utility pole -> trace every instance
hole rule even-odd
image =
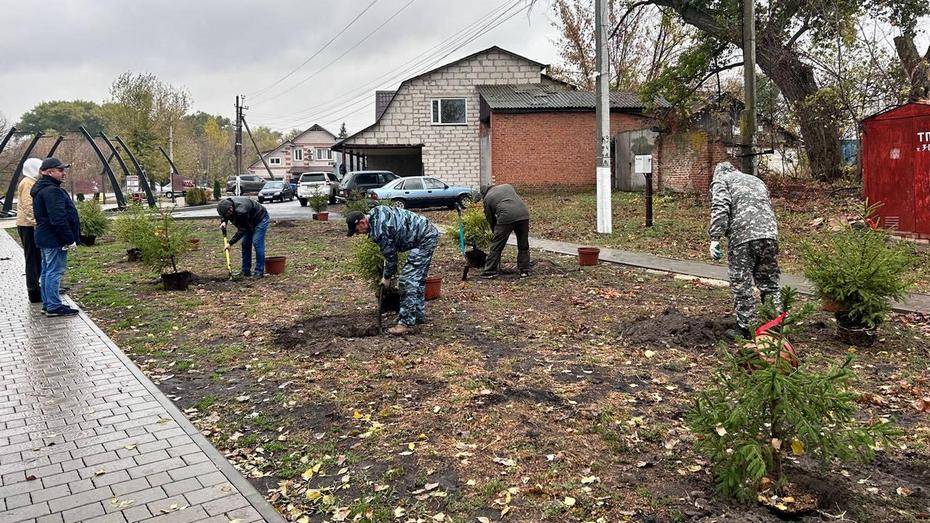
[[[611,138],[610,127],[609,82],[610,76],[607,47],[609,17],[608,16],[608,0],[595,0],[596,48],[596,108],[595,112],[597,129],[596,138],[596,187],[597,209],[597,233],[612,234],[611,174],[610,169],[610,142]]]
[[[756,76],[755,72],[756,54],[755,19],[754,0],[743,0],[743,46],[744,98],[745,106],[741,120],[741,141],[742,171],[752,175],[756,175],[756,158],[754,148],[754,138],[757,126],[756,109]]]
[[[240,102],[240,96],[236,96],[236,120],[235,139],[236,177],[236,195],[241,195],[240,177],[242,170],[242,106]]]

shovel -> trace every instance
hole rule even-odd
[[[229,251],[229,247],[230,247],[227,236],[227,229],[224,224],[221,228],[224,240],[224,250],[228,272],[229,274],[229,280],[232,281],[233,279],[233,275],[231,269],[231,263]]]
[[[463,207],[461,203],[457,203],[456,208],[458,216],[459,242],[460,251],[464,258],[465,254],[465,250],[464,227],[462,213],[462,209]],[[466,256],[465,262],[466,261],[464,268],[463,267],[462,281],[466,281],[470,266]]]

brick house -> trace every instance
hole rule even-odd
[[[490,169],[494,183],[508,183],[521,187],[592,187],[595,183],[595,142],[596,130],[594,93],[549,82],[545,83],[514,85],[479,85],[481,133],[490,137]],[[614,188],[632,190],[645,185],[635,183],[633,169],[634,154],[651,154],[662,122],[649,112],[635,93],[610,92],[610,117]],[[659,162],[653,161],[654,176],[662,170]],[[669,105],[663,100],[658,105],[663,108]]]
[[[337,143],[332,149],[346,153],[347,169],[386,169],[402,176],[428,175],[437,176],[449,183],[473,186],[490,181],[489,161],[488,140],[480,134],[478,85],[553,82],[542,73],[547,65],[494,46],[403,81],[394,93],[379,91],[376,95],[376,119],[375,123]]]
[[[333,172],[340,156],[331,149],[336,142],[336,135],[319,125],[315,124],[290,140],[286,140],[276,147],[262,154],[276,179],[283,179],[289,175],[299,174],[303,172],[314,171]],[[268,173],[260,158],[247,167],[249,173],[268,178]]]
[[[721,161],[730,161],[739,169],[742,163],[739,157],[740,131],[740,114],[744,107],[743,101],[728,93],[709,95],[683,118],[669,114],[664,120],[664,128],[659,149],[659,159],[663,169],[661,187],[675,192],[706,192],[709,188],[714,166]],[[767,152],[758,157],[760,173],[788,174],[797,168],[799,155],[797,136],[774,122],[763,114],[759,114],[756,140],[757,148]]]

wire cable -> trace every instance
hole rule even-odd
[[[301,64],[270,85],[266,87],[247,95],[250,97],[259,96],[276,86],[291,76],[307,64],[314,58],[327,48],[340,36],[346,31],[380,0],[373,0],[335,35]]]

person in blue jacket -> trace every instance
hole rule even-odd
[[[408,252],[407,261],[401,272],[398,284],[401,296],[398,324],[387,331],[394,335],[403,335],[412,331],[418,323],[425,323],[425,283],[433,253],[438,243],[439,233],[436,227],[426,218],[406,210],[382,205],[374,207],[367,215],[358,211],[348,212],[346,219],[348,230],[347,235],[351,236],[357,233],[367,234],[372,241],[378,245],[385,260],[381,284],[388,287],[397,270],[397,256],[399,252]]]
[[[60,295],[60,283],[67,266],[67,255],[69,250],[75,249],[80,239],[80,223],[76,208],[69,195],[61,186],[70,164],[64,164],[57,158],[51,157],[43,160],[39,170],[42,175],[30,191],[33,201],[33,209],[35,220],[35,244],[41,251],[42,260],[40,282],[40,289],[44,313],[48,316],[70,316],[78,314],[77,310],[63,304]]]

